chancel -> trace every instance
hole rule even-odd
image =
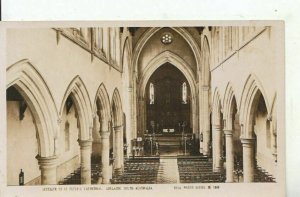
[[[7,30],[7,67],[6,71],[7,127],[7,185],[132,184],[248,182],[278,182],[280,171],[276,162],[283,158],[278,156],[279,145],[277,136],[283,136],[284,131],[278,120],[277,108],[282,95],[277,93],[282,82],[279,70],[282,66],[279,50],[269,50],[276,48],[281,30],[272,26],[201,26],[197,27],[96,27],[44,28],[11,28]]]

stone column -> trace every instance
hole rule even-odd
[[[277,164],[277,129],[276,120],[272,120],[270,124],[271,136],[271,140],[272,154],[274,158],[274,160]]]
[[[80,146],[81,160],[81,184],[91,184],[91,152],[92,140],[78,140]]]
[[[110,182],[110,177],[109,160],[109,140],[110,132],[108,131],[102,131],[101,134],[102,143],[101,156],[102,162],[102,183],[105,184],[109,184]]]
[[[126,123],[126,134],[127,150],[126,154],[127,158],[132,154],[131,140],[133,135],[133,130],[134,126],[133,125],[135,121],[133,120],[136,118],[134,114],[134,110],[133,95],[133,88],[131,87],[128,88],[129,94],[129,104],[128,102],[129,110],[129,116],[128,120],[131,120],[127,122]]]
[[[243,168],[244,182],[253,182],[254,180],[254,148],[253,150],[254,143],[254,139],[248,138],[245,138],[241,139],[241,140],[243,148]]]
[[[124,128],[122,125],[121,130],[120,145],[120,149],[121,157],[120,155],[121,159],[121,167],[123,170],[124,162],[124,140],[123,142],[124,136]]]
[[[233,131],[231,130],[224,130],[225,135],[226,139],[226,182],[234,182],[234,161],[233,144]]]
[[[120,169],[122,166],[122,153],[123,149],[122,144],[122,131],[123,127],[121,126],[116,126],[118,127],[114,127],[115,137],[115,148],[116,146],[115,150],[116,150],[114,154],[115,158],[115,169]]]
[[[209,149],[210,143],[210,122],[209,105],[209,98],[208,100],[209,94],[209,87],[207,86],[202,86],[202,92],[203,92],[202,96],[203,102],[203,155],[210,156],[210,147]]]
[[[138,129],[140,130],[138,131],[141,136],[144,132],[145,127],[146,129],[146,122],[145,124],[146,120],[145,105],[144,100],[145,99],[141,98],[139,100],[140,115],[139,113],[140,121],[140,125],[139,123],[140,127]]]
[[[136,76],[135,71],[133,77],[134,77],[133,86],[132,98],[133,100],[132,99],[133,111],[133,117],[132,115],[133,121],[132,129],[133,134],[132,138],[137,138],[137,102],[136,87],[137,86],[136,81],[135,74]]]
[[[222,131],[220,125],[214,125],[213,130],[215,139],[214,140],[214,147],[212,147],[216,150],[214,152],[215,156],[212,158],[215,160],[214,163],[215,164],[214,167],[213,171],[215,172],[219,172],[221,171],[223,166],[222,163]]]
[[[41,184],[44,185],[56,185],[57,183],[56,170],[57,162],[57,158],[56,156],[44,157],[39,157],[38,155],[37,160],[38,158],[38,163],[40,167],[41,173]]]

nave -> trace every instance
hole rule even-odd
[[[281,177],[280,163],[284,161],[281,154],[284,128],[278,120],[282,120],[282,95],[280,91],[277,68],[281,68],[281,62],[276,62],[277,51],[268,50],[276,45],[278,29],[268,26],[204,26],[195,27],[111,27],[32,29],[11,29],[7,35],[10,48],[6,73],[7,127],[7,185],[106,184],[160,183],[255,182],[278,182]],[[37,45],[33,45],[37,38],[44,41]],[[46,56],[42,51],[49,51]]]
[[[174,156],[174,152],[178,153],[178,148],[169,148],[173,151],[169,150],[160,156],[135,156],[137,157],[124,158],[124,169],[114,171],[112,175],[111,184],[165,184],[188,183],[222,183],[226,182],[226,175],[225,171],[217,172],[213,172],[213,166],[212,159],[210,158],[199,155],[182,155]],[[275,178],[263,169],[256,165],[254,172],[254,182],[275,182]],[[96,184],[101,183],[101,168],[98,163],[101,158],[97,157],[92,157],[91,167],[92,173],[92,184]],[[69,185],[80,184],[80,167],[58,184],[65,185]],[[240,161],[235,164],[234,182],[243,182],[242,166],[240,166]]]

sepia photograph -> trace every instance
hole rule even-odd
[[[104,194],[110,190],[142,190],[151,194],[165,190],[185,192],[190,191],[200,194],[215,192],[216,196],[240,196],[251,196],[255,194],[263,196],[285,196],[285,98],[284,23],[280,21],[223,21],[199,22],[195,21],[188,23],[147,23],[136,25],[124,22],[96,23],[75,22],[71,23],[24,23],[20,26],[16,23],[4,26],[5,37],[6,93],[6,190],[11,192],[15,189],[20,191],[37,190],[46,195],[56,195],[56,191],[73,193],[76,189],[84,193],[93,190],[95,196]]]

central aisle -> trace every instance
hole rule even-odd
[[[159,159],[161,160],[160,161],[157,178],[157,183],[160,184],[170,183],[169,184],[175,183],[179,183],[179,175],[177,162],[177,158],[175,157],[163,157]]]

